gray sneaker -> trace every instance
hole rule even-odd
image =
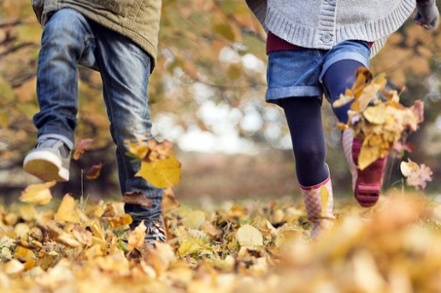
[[[69,180],[69,169],[71,157],[71,153],[67,146],[60,140],[52,138],[47,138],[37,143],[37,145],[25,158],[23,165],[25,171],[39,178],[44,181],[54,181],[52,180],[63,182]]]

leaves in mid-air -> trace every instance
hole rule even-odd
[[[407,185],[415,187],[417,189],[425,189],[427,182],[431,182],[433,173],[430,168],[423,164],[419,165],[411,160],[409,158],[407,162],[401,162],[400,167],[402,174],[406,177],[406,181]]]
[[[56,181],[51,181],[41,184],[36,184],[30,185],[22,192],[20,197],[19,199],[23,202],[25,202],[33,204],[45,205],[49,203],[52,199],[52,195],[50,189],[52,187],[56,185]]]
[[[127,142],[130,153],[141,159],[141,167],[136,176],[142,177],[155,186],[159,188],[170,188],[175,186],[181,181],[181,164],[175,157],[172,148],[172,144],[168,141],[158,142],[154,139],[150,139],[145,142],[140,141],[136,143],[131,142]]]
[[[400,103],[397,91],[386,89],[387,81],[384,74],[373,77],[367,68],[359,68],[357,72],[356,82],[352,88],[347,90],[340,98],[334,102],[333,107],[339,107],[352,101],[348,115],[349,119],[346,125],[338,125],[342,129],[349,127],[354,130],[354,136],[358,138],[362,141],[362,146],[358,160],[358,167],[362,170],[378,159],[387,156],[390,151],[394,149],[398,151],[411,149],[406,146],[405,141],[410,133],[417,131],[419,123],[423,122],[423,103],[418,100],[410,107],[405,107]]]
[[[94,139],[83,139],[79,141],[74,152],[73,157],[74,160],[78,160],[82,154],[92,146],[94,142]]]

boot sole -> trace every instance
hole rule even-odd
[[[359,204],[363,207],[370,207],[376,204],[379,198],[381,191],[382,181],[384,170],[386,163],[386,158],[379,158],[365,169],[361,170],[357,168],[357,179],[355,185],[354,192],[354,196]],[[361,148],[361,141],[354,141],[353,150],[353,159],[356,164],[358,164],[358,156],[360,152]]]

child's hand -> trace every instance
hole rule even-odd
[[[439,12],[435,0],[427,0],[425,1],[417,1],[417,12],[414,18],[417,24],[421,25],[422,26],[426,29],[428,30],[432,30],[436,28],[438,24],[439,18]]]

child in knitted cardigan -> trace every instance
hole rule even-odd
[[[325,145],[320,111],[323,95],[332,103],[354,83],[356,70],[360,67],[369,67],[369,60],[384,44],[387,37],[398,29],[414,11],[416,6],[415,22],[430,31],[437,27],[439,15],[435,0],[396,0],[384,1],[362,0],[327,0],[315,1],[293,0],[246,0],[248,6],[268,32],[267,43],[268,64],[267,75],[268,86],[266,100],[283,108],[291,136],[296,164],[296,172],[304,200],[308,218],[313,224],[311,237],[316,237],[321,231],[331,225],[334,218],[332,188],[329,169],[325,162]],[[363,170],[356,168],[361,145],[360,141],[354,138],[351,128],[342,132],[342,145],[353,179],[354,196],[361,206],[370,207],[376,203],[380,194],[385,158],[379,159]],[[346,123],[348,119],[347,110],[351,107],[349,102],[346,106],[333,109],[340,122]]]

